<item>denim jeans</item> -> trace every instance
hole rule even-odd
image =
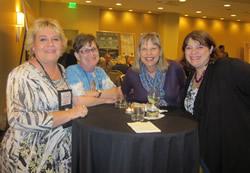
[[[210,173],[210,172],[203,159],[201,159],[201,166],[203,173]]]

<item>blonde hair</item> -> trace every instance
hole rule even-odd
[[[143,63],[142,64],[140,53],[141,45],[148,42],[150,40],[154,46],[155,45],[159,47],[160,51],[159,59],[156,65],[159,72],[166,72],[168,69],[169,64],[168,63],[166,59],[164,57],[163,48],[162,50],[161,42],[160,38],[158,34],[154,32],[149,32],[151,33],[147,33],[141,34],[141,36],[137,47],[136,54],[132,67],[132,70],[140,74]]]
[[[31,28],[28,30],[26,39],[25,44],[25,48],[28,53],[29,57],[34,57],[35,55],[32,49],[34,45],[36,36],[36,34],[42,30],[42,29],[47,28],[48,28],[54,31],[58,34],[63,45],[63,48],[61,54],[61,56],[67,47],[67,39],[64,34],[64,32],[60,25],[55,19],[47,18],[37,18],[33,23]]]

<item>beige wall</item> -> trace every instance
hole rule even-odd
[[[80,34],[81,33],[90,33],[95,35],[99,27],[99,8],[97,7],[85,6],[77,4],[77,8],[73,9],[68,8],[68,4],[64,3],[59,3],[41,2],[41,17],[48,17],[56,19],[61,25],[63,29],[68,30],[78,30]]]
[[[198,29],[207,31],[213,38],[217,45],[218,46],[221,44],[225,45],[225,50],[228,52],[230,57],[234,57],[239,58],[243,60],[244,58],[244,43],[246,42],[250,42],[250,23],[237,22],[229,21],[214,20],[206,19],[192,18],[184,17],[180,17],[179,28],[179,35],[178,54],[178,58],[180,59],[182,55],[182,53],[181,49],[182,43],[186,35],[193,30],[197,30]]]
[[[164,51],[164,55],[167,59],[171,59],[176,60],[177,58],[178,41],[179,35],[179,14],[171,13],[165,13],[160,15],[159,16],[160,20],[159,21],[159,32],[161,37],[163,49]]]
[[[24,33],[24,29],[21,30],[21,33],[19,42],[16,41],[17,30],[16,23],[16,11],[20,11],[21,12],[23,11],[22,7],[21,0],[2,0],[1,2],[0,9],[1,13],[0,18],[0,81],[1,79],[0,88],[0,114],[2,114],[2,112],[5,107],[5,102],[6,98],[5,94],[7,79],[7,77],[9,73],[15,66],[19,65],[20,56],[21,52]]]
[[[109,31],[131,33],[135,33],[137,45],[139,33],[146,32],[159,32],[162,40],[166,57],[172,59],[180,59],[182,55],[181,48],[182,42],[185,36],[194,29],[202,29],[209,32],[216,41],[217,45],[224,44],[230,56],[243,59],[243,48],[245,42],[250,42],[250,23],[235,22],[204,19],[182,17],[178,17],[178,15],[169,13],[159,15],[155,14],[134,13],[114,11],[101,10],[97,7],[78,5],[76,9],[68,9],[68,4],[53,3],[45,2],[40,2],[40,0],[26,0],[29,4],[37,16],[56,18],[65,30],[77,30],[81,32],[96,34],[96,31],[100,30]],[[20,11],[22,11],[21,0],[2,0],[0,8],[1,13],[0,20],[0,74],[1,78],[0,91],[0,114],[5,106],[5,92],[7,76],[11,70],[19,64],[20,56],[24,33],[24,29],[22,29],[21,37],[19,42],[16,42],[16,36],[17,32],[16,23],[16,9],[19,5]]]
[[[137,45],[139,34],[145,32],[158,32],[158,19],[159,21],[158,15],[154,14],[141,13],[131,12],[110,11],[108,10],[100,10],[99,30],[102,31],[108,31],[126,33],[134,33],[135,35],[135,45]]]

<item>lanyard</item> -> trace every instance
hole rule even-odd
[[[70,89],[69,88],[68,84],[65,79],[63,75],[62,69],[61,69],[60,65],[57,64],[58,67],[60,71],[62,77],[68,88],[67,90],[63,89],[59,91],[58,89],[57,91],[57,86],[55,85],[51,79],[43,66],[38,59],[35,60],[38,62],[45,73],[47,78],[48,78],[53,87],[56,89],[58,94],[57,93],[58,99],[58,106],[59,110],[67,110],[72,108],[72,90]],[[64,127],[62,128],[66,128],[70,126],[71,126],[71,121],[68,122],[62,125]]]
[[[56,86],[49,76],[44,67],[41,63],[37,58],[35,58],[36,60],[39,64],[45,73],[47,78],[48,78],[53,87],[57,90],[57,86]],[[57,64],[60,71],[62,77],[66,83],[67,87],[69,88],[69,87],[66,81],[65,80],[65,79],[63,75],[61,67]]]

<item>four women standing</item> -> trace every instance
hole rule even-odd
[[[81,64],[69,67],[67,77],[74,91],[75,96],[73,100],[75,107],[72,109],[72,94],[65,77],[64,67],[56,63],[66,47],[66,39],[60,26],[55,20],[38,18],[29,30],[26,42],[26,49],[33,58],[14,69],[9,76],[7,86],[7,97],[8,119],[10,127],[7,131],[1,145],[0,153],[0,172],[71,172],[71,128],[63,125],[73,119],[86,116],[87,108],[83,104],[90,106],[105,103],[114,103],[121,93],[110,80],[104,71],[95,66],[99,59],[98,46],[94,36],[82,34],[78,36],[74,45],[76,57]],[[179,107],[183,102],[183,107],[194,117],[199,121],[199,131],[201,155],[201,162],[204,172],[218,173],[243,172],[249,170],[248,165],[250,158],[250,65],[238,59],[228,58],[221,58],[217,60],[215,56],[215,50],[216,46],[212,38],[205,31],[192,31],[184,40],[182,48],[187,66],[191,67],[194,71],[187,80],[185,98],[185,76],[181,65],[175,61],[164,59],[160,38],[157,33],[147,33],[141,36],[137,49],[134,63],[131,70],[127,72],[122,84],[122,91],[127,99],[139,102],[148,102],[147,96],[150,88],[159,88],[159,106],[174,106]]]

